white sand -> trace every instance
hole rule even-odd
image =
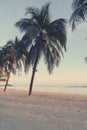
[[[79,95],[60,94],[56,94],[40,93],[34,93],[30,96],[29,97],[26,91],[13,90],[11,89],[7,90],[7,92],[3,93],[1,88],[0,90],[0,130],[87,130],[87,96]]]

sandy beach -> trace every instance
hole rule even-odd
[[[20,90],[8,89],[7,92],[3,92],[1,88],[0,90],[0,130],[87,130],[87,96],[82,95],[64,94],[56,94],[40,92],[33,92],[31,96],[28,96],[28,92],[23,90]]]

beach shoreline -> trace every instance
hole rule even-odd
[[[28,96],[28,91],[24,90],[18,90],[9,88],[5,93],[2,88],[0,88],[0,130],[42,130],[46,129],[47,130],[87,130],[87,95],[82,95],[58,93],[36,92],[34,91],[31,96]]]

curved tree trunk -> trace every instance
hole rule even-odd
[[[10,72],[7,77],[6,83],[3,91],[6,91],[8,83],[10,77],[10,73],[12,72]]]
[[[32,72],[31,80],[29,88],[29,95],[31,95],[32,91],[33,83],[34,79],[37,66],[38,60],[38,55],[35,61],[34,66]]]
[[[15,55],[13,61],[13,62],[11,66],[11,68],[7,76],[7,78],[5,86],[3,91],[6,91],[9,80],[10,76],[11,73],[15,62]]]

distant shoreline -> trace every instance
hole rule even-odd
[[[55,86],[57,87],[53,86],[54,87],[50,86],[52,87],[48,86],[49,87],[43,86],[33,86],[33,92],[36,92],[34,91],[39,92],[52,93],[56,94],[54,93],[60,94],[58,93],[65,94],[70,94],[74,95],[72,94],[79,95],[87,95],[87,86],[82,85],[84,86],[82,86],[78,85],[80,86],[76,86],[70,85],[72,86],[63,86],[65,87],[61,86],[60,87],[58,86],[59,87]],[[8,84],[7,90],[8,92],[8,89],[12,89],[21,90],[19,91],[23,90],[28,92],[28,88],[29,89],[27,85],[20,85],[16,86],[11,84]],[[5,85],[0,85],[0,89],[1,87],[3,90],[4,86]]]
[[[83,85],[75,85],[77,86],[73,85],[72,86],[68,86],[68,87],[75,88],[87,88],[87,86]]]
[[[10,84],[9,84],[7,86],[12,87],[14,86]],[[0,85],[2,87],[4,87],[6,85]]]

